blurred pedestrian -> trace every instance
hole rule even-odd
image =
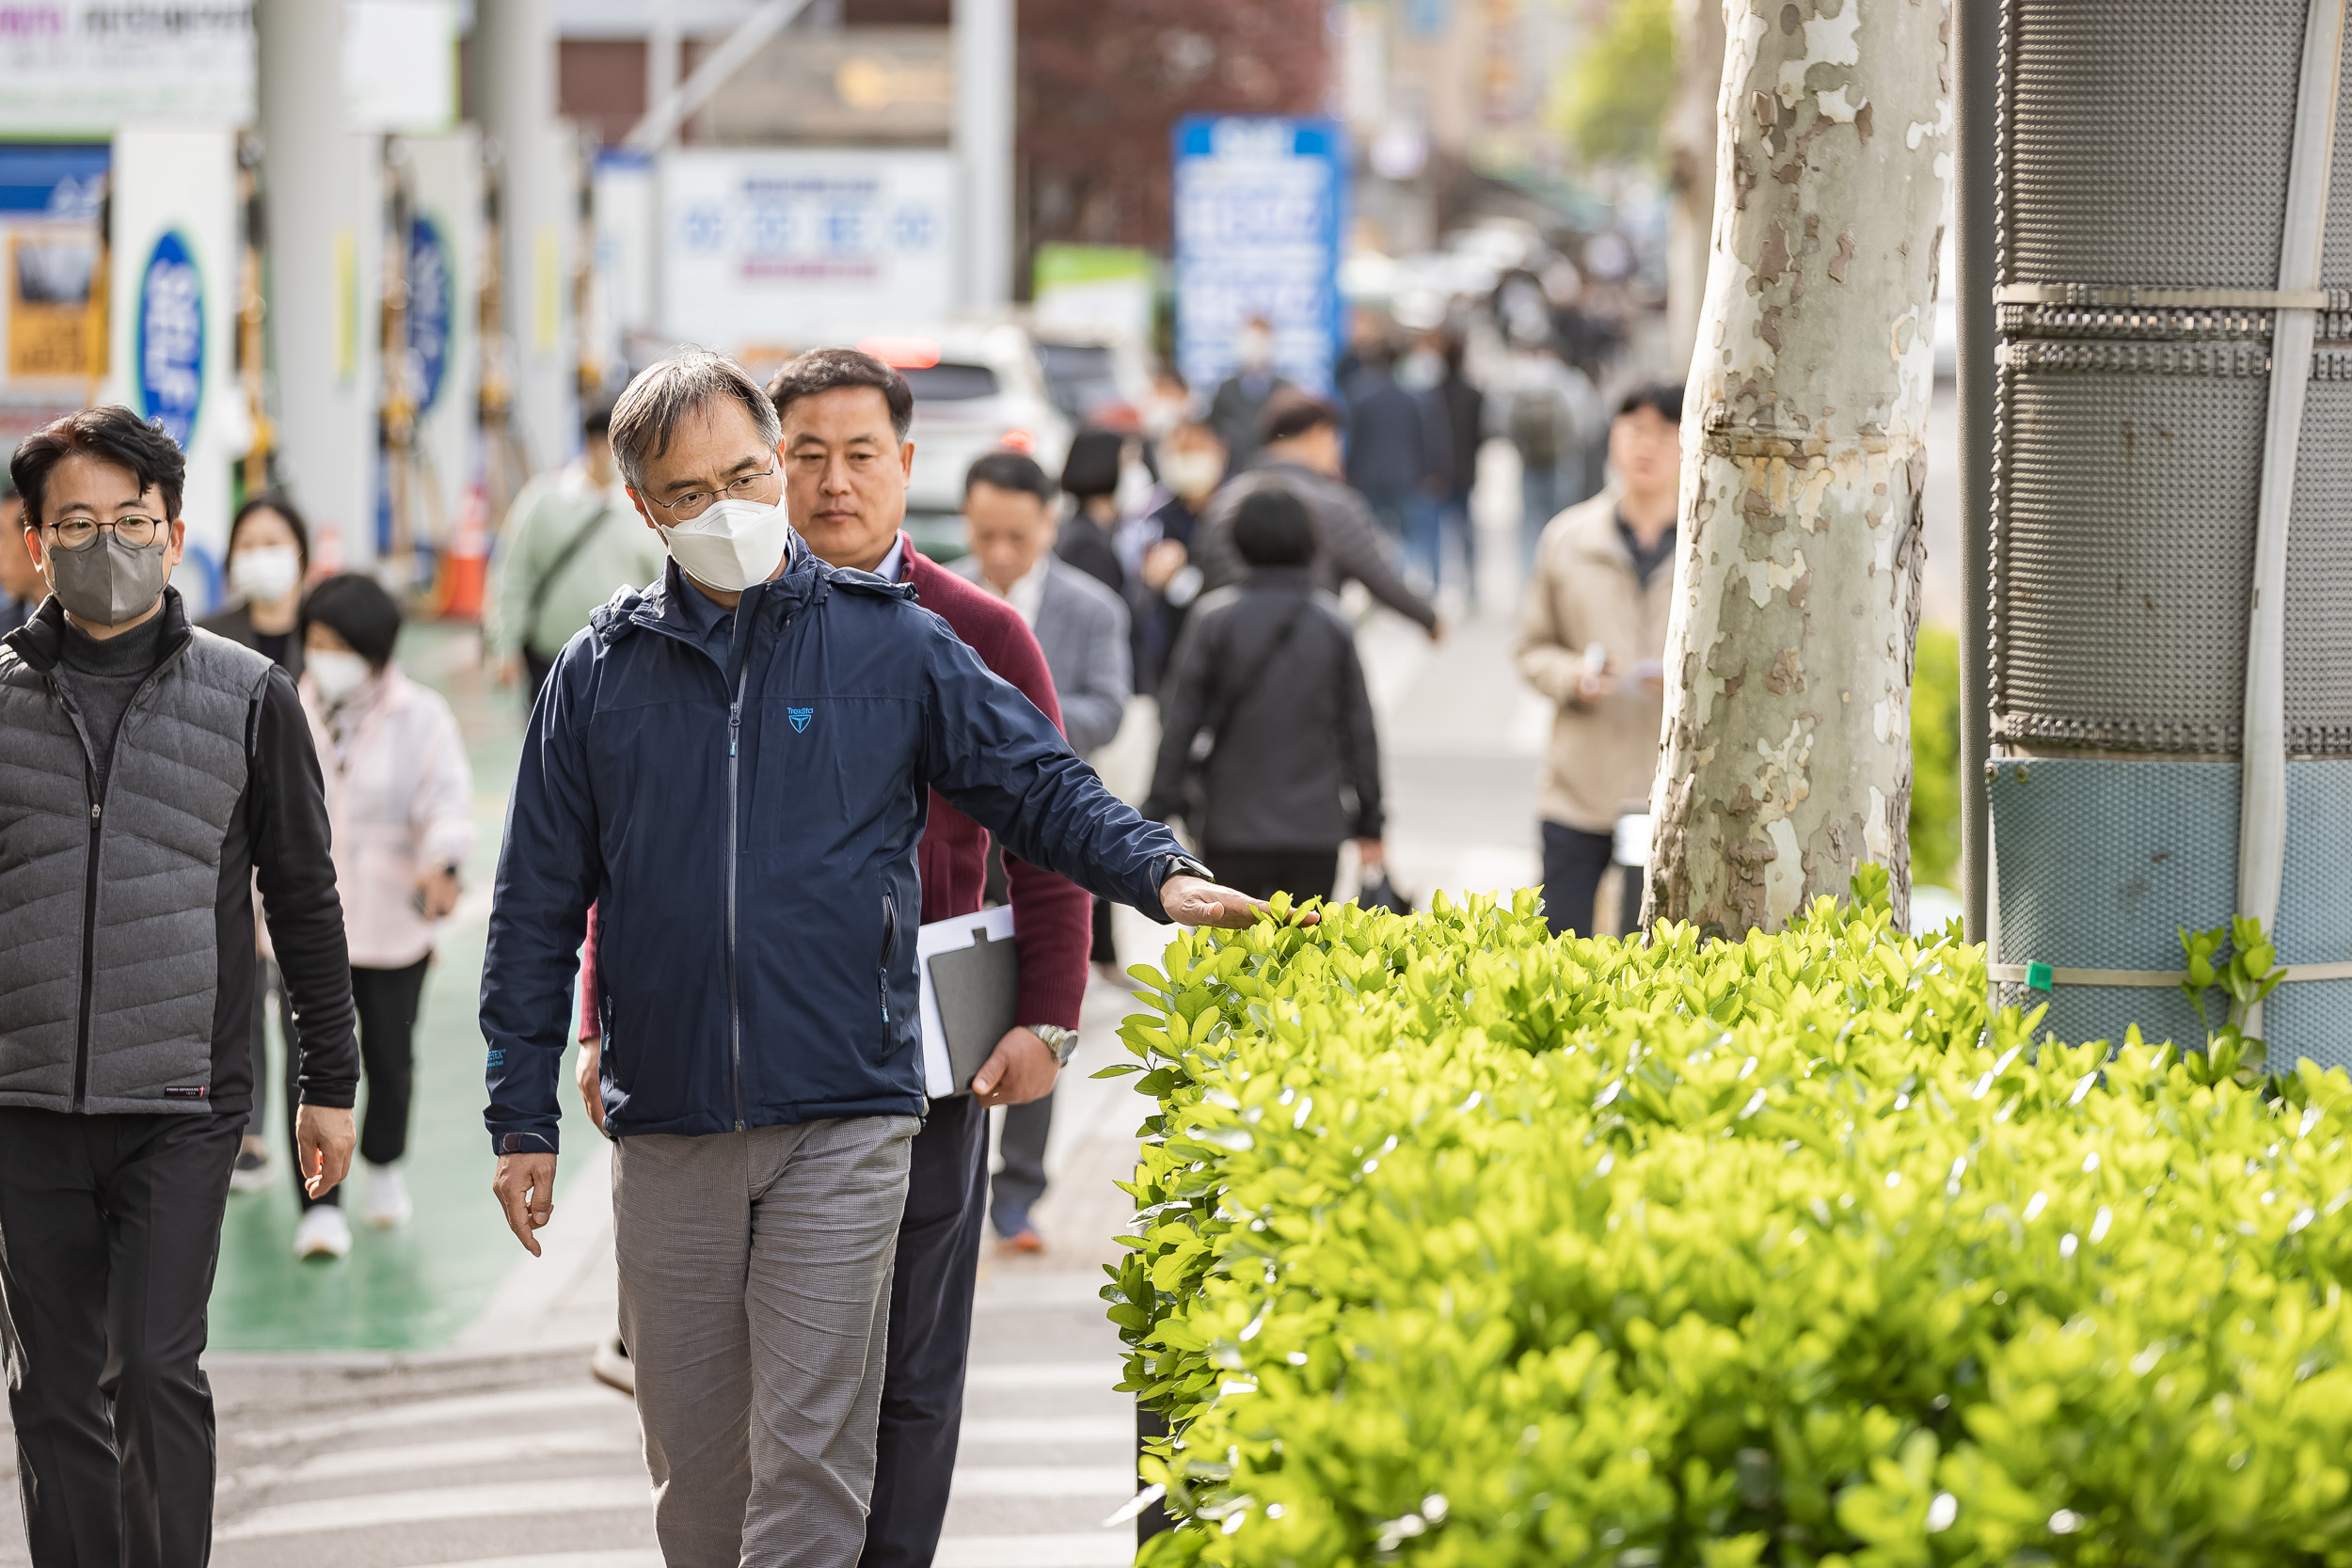
[[[450,706],[437,693],[407,678],[393,657],[403,613],[389,594],[369,576],[343,573],[312,588],[301,610],[308,667],[300,688],[324,773],[340,894],[343,907],[367,1098],[358,1148],[367,1168],[366,1220],[380,1228],[405,1225],[414,1212],[401,1165],[406,1149],[414,1080],[414,1033],[438,924],[459,900],[461,870],[473,844],[472,781],[461,736]],[[352,1244],[338,1191],[313,1198],[305,1193],[294,1249],[299,1258],[342,1258]]]
[[[964,510],[971,552],[950,569],[1011,605],[1036,637],[1053,677],[1071,749],[1089,759],[1118,735],[1131,693],[1127,610],[1114,594],[1054,554],[1054,487],[1041,468],[1025,454],[1000,451],[977,459],[966,475]],[[1009,1251],[1039,1252],[1045,1246],[1030,1217],[1046,1188],[1044,1155],[1054,1109],[1050,1092],[1007,1110],[999,1140],[1001,1168],[994,1179],[992,1223]],[[1108,901],[1094,899],[1089,959],[1115,983],[1119,972]]]
[[[562,653],[532,715],[507,818],[482,987],[497,1201],[528,1251],[553,1212],[560,1067],[587,910],[596,904],[603,1128],[614,1140],[612,1202],[621,1310],[664,1560],[675,1564],[843,1565],[859,1553],[873,1488],[895,1261],[910,1196],[910,1146],[930,1107],[917,1031],[917,846],[933,787],[1027,860],[1174,920],[1240,927],[1255,908],[1106,791],[1032,702],[1001,680],[900,582],[826,563],[796,540],[845,536],[878,516],[901,517],[914,456],[903,378],[849,382],[837,350],[769,397],[731,359],[689,349],[639,372],[613,410],[613,450],[634,502],[673,557],[656,586],[616,596]]]
[[[1548,345],[1511,356],[1504,384],[1497,397],[1494,425],[1512,443],[1520,460],[1522,563],[1532,569],[1538,541],[1546,525],[1565,507],[1588,499],[1597,488],[1597,465],[1587,462],[1586,451],[1606,421],[1598,394],[1582,371],[1563,363],[1554,350]]]
[[[1443,363],[1439,380],[1432,393],[1446,433],[1446,461],[1438,500],[1438,534],[1432,556],[1441,562],[1448,535],[1458,542],[1464,567],[1466,590],[1474,604],[1477,591],[1476,531],[1470,509],[1486,415],[1485,393],[1466,375],[1466,341],[1458,331],[1448,330],[1438,335],[1435,349]],[[1433,585],[1440,580],[1433,564]]]
[[[200,624],[202,628],[262,653],[297,682],[303,673],[303,647],[299,625],[302,590],[310,571],[310,538],[306,521],[287,498],[273,494],[248,499],[232,518],[226,554],[226,579],[234,602]],[[268,942],[266,921],[256,921],[257,967],[249,1044],[253,1079],[251,1112],[231,1177],[232,1191],[263,1191],[270,1181],[266,1112],[270,1074],[266,1020],[274,1008],[282,1043],[295,1038],[290,1002]]]
[[[1159,483],[1134,525],[1138,549],[1129,594],[1136,689],[1146,693],[1155,693],[1168,655],[1182,630],[1185,615],[1200,591],[1201,573],[1191,558],[1199,520],[1227,472],[1227,452],[1216,430],[1204,421],[1185,420],[1172,427],[1158,442]]]
[[[1271,322],[1264,315],[1251,315],[1243,322],[1235,340],[1236,370],[1216,387],[1205,417],[1216,431],[1236,467],[1254,460],[1261,442],[1260,425],[1263,410],[1275,395],[1291,389],[1292,384],[1276,371],[1276,339]]]
[[[1421,390],[1410,389],[1397,380],[1398,355],[1384,346],[1367,354],[1363,368],[1348,389],[1349,410],[1344,469],[1347,482],[1360,494],[1422,583],[1433,591],[1438,581],[1438,506],[1452,466],[1442,409],[1426,394],[1437,386],[1434,374]]]
[[[111,404],[57,419],[18,446],[9,466],[32,531],[28,547],[50,596],[0,644],[0,972],[8,976],[0,1060],[0,1321],[27,1543],[35,1564],[195,1568],[210,1554],[216,1457],[212,1401],[201,1360],[228,1185],[250,1101],[251,892],[257,879],[295,1012],[301,1062],[294,1148],[314,1196],[334,1188],[348,1167],[358,1063],[327,818],[309,728],[292,681],[264,657],[192,626],[169,577],[184,550],[183,453],[160,424]]]
[[[645,587],[660,576],[665,559],[657,542],[636,520],[612,455],[609,406],[589,407],[581,416],[582,456],[557,472],[533,478],[515,499],[501,540],[484,626],[484,652],[501,686],[528,678],[530,701],[534,702],[558,652],[619,588]]]
[[[1383,819],[1377,736],[1352,626],[1337,602],[1314,583],[1315,531],[1299,499],[1282,490],[1260,490],[1242,500],[1232,522],[1233,544],[1248,565],[1241,581],[1201,598],[1180,643],[1164,693],[1162,740],[1145,815],[1167,820],[1182,815],[1201,847],[1251,896],[1329,897],[1335,888],[1339,845],[1353,838],[1367,870],[1383,864]]]
[[[25,541],[26,523],[23,499],[6,478],[0,478],[0,635],[12,630],[30,619],[45,594],[38,569],[34,564]]]
[[[1069,515],[1061,527],[1055,548],[1061,560],[1094,578],[1123,601],[1127,587],[1125,571],[1115,542],[1121,516],[1117,498],[1124,465],[1125,437],[1118,432],[1091,428],[1079,431],[1073,437],[1062,469],[1060,485],[1070,503]]]
[[[1315,531],[1315,553],[1311,571],[1317,589],[1334,593],[1347,580],[1360,581],[1375,600],[1422,626],[1434,640],[1440,632],[1436,607],[1405,581],[1391,562],[1391,546],[1362,498],[1342,479],[1341,414],[1330,404],[1293,391],[1268,404],[1264,418],[1263,452],[1256,466],[1219,486],[1197,528],[1192,559],[1201,571],[1204,593],[1238,581],[1247,568],[1231,537],[1232,518],[1247,497],[1271,488],[1291,492],[1305,505]]]
[[[1646,810],[1658,762],[1662,716],[1663,656],[1674,585],[1682,388],[1660,383],[1628,394],[1610,431],[1612,487],[1555,517],[1543,531],[1518,641],[1517,661],[1523,679],[1556,706],[1551,744],[1539,791],[1545,915],[1552,930],[1595,934],[1596,896],[1612,860],[1615,824],[1623,814]],[[1644,891],[1635,877],[1621,902],[1620,927],[1630,928]]]

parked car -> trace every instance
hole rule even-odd
[[[915,397],[912,437],[915,450],[908,499],[907,529],[919,549],[936,561],[953,560],[965,552],[961,510],[963,477],[971,463],[987,451],[1007,446],[1029,452],[1050,472],[1057,472],[1069,447],[1073,422],[1053,404],[1036,347],[1024,328],[1008,323],[948,328],[924,336],[867,338],[859,346],[901,371]]]
[[[1118,429],[1133,428],[1137,420],[1136,407],[1150,392],[1150,370],[1139,349],[1095,341],[1040,339],[1036,346],[1049,398],[1065,417],[1078,426],[1096,425]]]

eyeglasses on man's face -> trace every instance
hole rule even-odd
[[[691,490],[679,495],[667,501],[647,498],[677,522],[694,519],[722,498],[747,500],[758,499],[758,493],[766,482],[773,478],[778,470],[772,466],[763,471],[745,475],[716,491]]]
[[[72,551],[87,548],[95,543],[102,529],[110,529],[122,545],[131,548],[147,548],[167,534],[168,526],[164,520],[142,515],[129,515],[103,523],[88,516],[71,516],[50,525],[47,530],[56,546]]]

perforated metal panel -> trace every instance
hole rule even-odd
[[[2002,280],[2073,280],[2206,287],[2274,287],[2305,8],[2300,0],[2238,0],[2219,9],[2166,0],[2133,6],[2095,6],[2077,0],[2011,0],[2006,8],[1999,160],[2005,242],[1997,271]]]
[[[2315,381],[2309,389],[2298,455],[2296,499],[2288,538],[2286,601],[2287,737],[2290,753],[2352,756],[2352,382]],[[2340,191],[2352,156],[2344,156],[2335,167]],[[2346,834],[2352,834],[2352,817],[2345,817]]]
[[[2044,757],[1994,763],[1989,785],[1997,871],[1997,964],[2046,963],[2063,968],[2173,972],[2183,965],[2178,928],[2206,929],[2227,921],[2233,907],[2239,774],[2236,764],[2158,759]],[[2352,760],[2291,761],[2286,769],[2289,845],[2277,935],[2281,962],[2314,965],[2352,959]],[[2136,1022],[2149,1040],[2200,1041],[2202,1028],[2177,989],[2060,986],[2051,993],[2044,1027],[2070,1040],[2119,1039]],[[2328,981],[2282,986],[2267,1007],[2264,1030],[2282,1062],[2302,1054],[2327,1065],[2352,1066],[2352,983]],[[2001,993],[2008,1002],[2029,1006],[2043,1000],[2013,986]]]
[[[1995,623],[1999,653],[1994,698],[1996,738],[2173,752],[2234,751],[2242,725],[2245,640],[2266,386],[2256,376],[2111,374],[2079,369],[2009,370]]]

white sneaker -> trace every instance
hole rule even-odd
[[[351,1251],[352,1236],[346,1218],[339,1205],[320,1204],[307,1210],[299,1222],[294,1241],[294,1251],[298,1259],[305,1260],[321,1258],[341,1259]]]
[[[405,1225],[413,1216],[413,1204],[406,1191],[402,1172],[396,1164],[368,1164],[368,1189],[365,1217],[371,1225],[384,1229]]]

